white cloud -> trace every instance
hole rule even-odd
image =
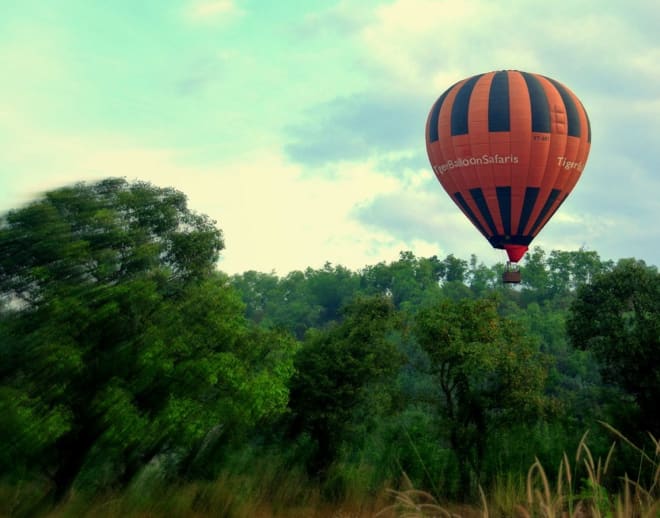
[[[383,178],[370,170],[368,166],[348,166],[338,175],[331,177],[301,177],[299,168],[287,164],[277,155],[264,150],[258,154],[263,158],[259,166],[242,163],[230,164],[222,167],[226,174],[226,185],[231,187],[230,191],[212,198],[206,195],[205,211],[213,216],[218,215],[220,227],[225,229],[228,250],[220,268],[229,271],[242,271],[248,269],[268,271],[274,268],[282,275],[293,269],[303,269],[308,266],[320,267],[326,260],[358,269],[374,259],[369,250],[375,248],[381,253],[380,236],[373,236],[349,216],[351,208],[356,204],[396,187],[397,181]]]
[[[506,5],[480,0],[451,1],[425,0],[396,0],[376,9],[361,30],[360,40],[367,64],[376,68],[400,89],[422,93],[431,92],[438,95],[456,81],[474,74],[499,69],[518,69],[547,74],[571,84],[590,74],[623,74],[617,67],[631,70],[643,77],[657,77],[659,66],[658,45],[649,45],[649,33],[640,31],[637,22],[623,5],[603,11],[595,2],[547,4],[542,2],[512,1]]]
[[[186,11],[187,18],[195,22],[214,22],[243,14],[243,11],[239,8],[234,0],[197,0],[190,3]]]
[[[501,11],[496,4],[471,1],[398,0],[377,9],[369,24],[364,27],[361,37],[363,45],[369,56],[369,60],[397,80],[393,83],[403,88],[421,92],[446,88],[466,75],[483,71],[474,65],[483,62],[486,55],[497,47],[480,48],[489,19],[496,18]]]

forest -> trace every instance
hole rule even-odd
[[[216,267],[224,245],[222,230],[210,219],[189,209],[185,193],[143,182],[112,178],[58,188],[0,217],[0,516],[296,516],[658,516],[660,414],[656,407],[660,394],[660,273],[641,258],[601,259],[596,250],[530,250],[521,263],[521,285],[502,284],[503,264],[487,266],[475,256],[420,257],[402,250],[397,260],[370,265],[356,271],[334,263],[281,275],[254,271],[228,276]]]

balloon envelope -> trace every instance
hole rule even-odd
[[[577,182],[585,166],[591,144],[591,129],[586,111],[574,93],[559,82],[541,75],[519,71],[505,70],[476,75],[458,82],[443,93],[431,108],[426,124],[426,144],[429,160],[439,182],[462,211],[495,248],[505,249],[511,262],[520,261],[530,243],[564,201]]]

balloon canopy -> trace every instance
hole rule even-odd
[[[582,104],[572,91],[557,81],[538,74],[509,70],[503,70],[476,75],[458,82],[443,93],[431,108],[426,124],[426,144],[429,160],[437,178],[455,203],[495,248],[506,250],[511,262],[517,262],[524,256],[528,246],[564,201],[577,182],[584,168],[590,150],[591,130],[587,114]]]

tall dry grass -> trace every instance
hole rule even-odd
[[[583,435],[578,445],[573,463],[565,452],[560,462],[556,481],[551,482],[541,462],[537,458],[529,469],[524,484],[524,497],[520,499],[522,487],[514,480],[496,483],[497,490],[487,498],[480,486],[481,507],[457,509],[449,505],[441,505],[431,493],[414,489],[407,478],[403,479],[409,486],[399,490],[390,490],[393,502],[379,511],[376,516],[387,518],[393,517],[408,518],[431,517],[456,518],[509,518],[515,516],[522,518],[660,518],[660,441],[649,433],[653,451],[650,455],[643,449],[637,446],[616,429],[605,423],[600,423],[616,438],[604,458],[595,458],[588,444],[588,432]],[[636,477],[632,478],[626,473],[615,476],[609,473],[617,443],[622,443],[633,449],[639,456],[640,462]],[[606,484],[605,477],[618,482],[619,491],[613,493],[607,490],[612,484]],[[651,476],[643,480],[643,465],[650,469]]]

